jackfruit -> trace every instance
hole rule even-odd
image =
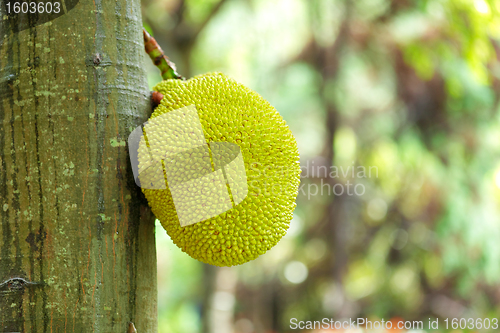
[[[217,266],[234,266],[253,260],[273,247],[286,234],[296,203],[300,178],[299,156],[296,141],[281,115],[265,99],[255,92],[221,73],[210,73],[193,77],[186,81],[171,79],[160,82],[152,89],[165,95],[150,117],[152,124],[158,116],[173,115],[175,111],[195,106],[203,137],[208,145],[192,148],[181,135],[177,137],[177,129],[186,131],[188,137],[196,137],[196,130],[186,128],[186,119],[171,117],[168,124],[158,121],[145,132],[146,145],[151,148],[154,140],[163,142],[167,136],[174,141],[172,151],[177,152],[174,159],[168,160],[162,149],[150,149],[149,154],[156,155],[153,159],[161,160],[163,171],[160,175],[168,186],[142,189],[153,212],[175,244],[193,258],[205,263]],[[193,224],[182,226],[180,221],[179,206],[174,203],[171,182],[189,181],[196,174],[208,177],[221,169],[227,184],[216,191],[229,192],[229,206],[225,208],[221,198],[211,198],[208,194],[215,189],[198,188],[184,189],[185,199],[202,206],[208,202],[224,212]],[[225,166],[238,158],[238,152],[242,159],[241,163],[246,179],[243,187],[231,180],[231,172]],[[149,158],[143,145],[139,150],[139,170],[147,164]],[[145,172],[140,175],[141,183],[151,182],[154,176]],[[208,158],[209,170],[198,162]],[[187,211],[196,216],[196,207]],[[230,150],[224,152],[220,147]],[[189,115],[186,111],[180,115]]]

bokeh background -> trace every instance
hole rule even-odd
[[[289,319],[312,320],[352,318],[422,320],[440,318],[440,332],[453,331],[444,329],[444,318],[500,318],[500,1],[492,0],[143,0],[143,22],[184,77],[219,70],[258,92],[279,110],[297,139],[303,171],[297,208],[287,236],[266,254],[242,266],[222,269],[203,264],[182,253],[157,224],[159,305],[159,332],[214,333],[292,332]],[[145,56],[150,87],[162,80],[158,71]],[[453,332],[473,332],[482,330],[458,330]]]

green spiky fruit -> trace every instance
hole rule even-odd
[[[195,105],[206,142],[225,142],[237,144],[242,154],[247,178],[248,190],[246,197],[238,204],[223,213],[203,221],[182,227],[180,224],[169,188],[165,189],[142,189],[153,211],[175,244],[192,257],[205,263],[220,266],[229,266],[241,264],[254,259],[274,246],[285,235],[292,217],[300,179],[299,157],[296,142],[290,130],[276,109],[255,92],[220,73],[210,73],[194,77],[186,81],[176,80],[164,80],[153,89],[164,95],[160,105],[156,108],[150,119],[187,106]],[[139,164],[143,157],[139,150]],[[183,168],[179,167],[179,173],[185,172]],[[148,137],[156,134],[147,132]],[[155,131],[162,132],[161,126]],[[160,136],[166,133],[155,133]]]

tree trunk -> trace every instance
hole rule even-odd
[[[129,322],[134,323],[139,333],[157,332],[156,287],[156,259],[153,216],[133,179],[126,144],[129,132],[146,120],[151,108],[143,63],[144,57],[140,0],[90,1],[79,2],[71,11],[45,24],[37,25],[31,21],[29,29],[15,32],[21,18],[5,24],[0,32],[0,152],[0,332],[128,332]],[[6,5],[1,3],[3,16]]]

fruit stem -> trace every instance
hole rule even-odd
[[[151,97],[153,105],[153,108],[155,108],[160,104],[162,99],[163,99],[164,95],[156,91],[153,91]]]
[[[175,64],[169,60],[169,58],[165,55],[163,51],[154,38],[143,28],[143,32],[144,42],[146,52],[150,57],[155,65],[160,69],[162,78],[165,80],[170,79],[184,79],[181,75],[177,73]]]

